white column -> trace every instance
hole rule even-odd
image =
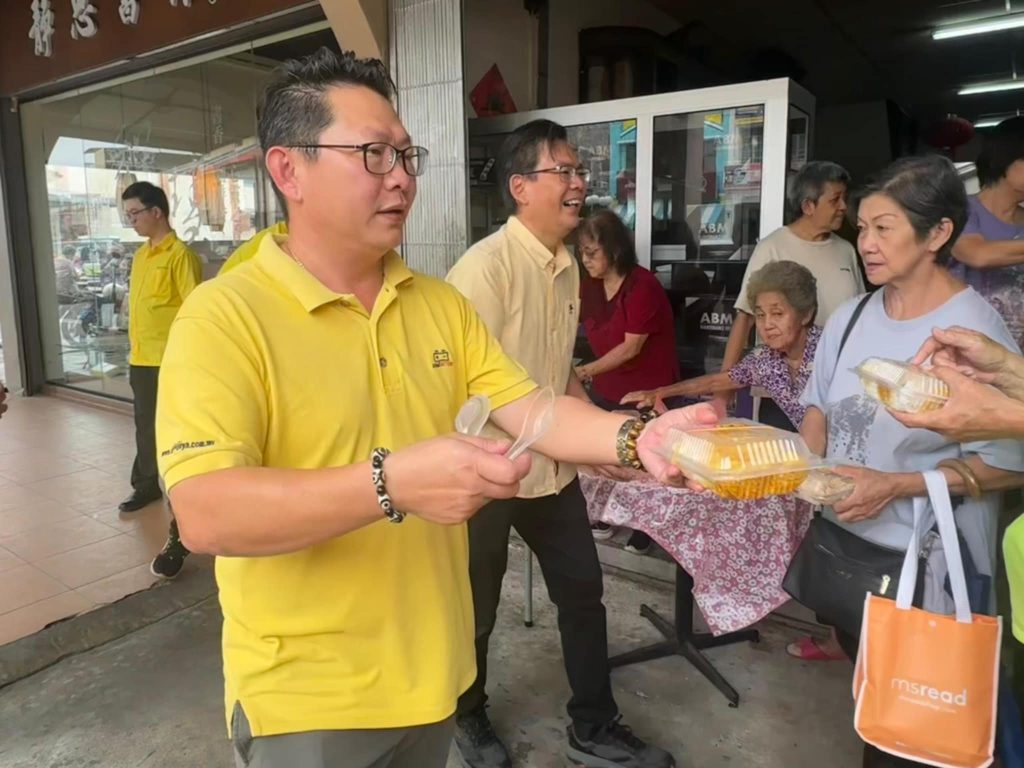
[[[18,328],[16,314],[14,285],[12,270],[12,257],[9,240],[7,234],[6,210],[3,184],[0,184],[0,334],[3,344],[2,353],[4,373],[2,377],[7,387],[14,393],[23,389],[23,383],[21,379]]]
[[[430,150],[429,168],[419,181],[417,202],[407,223],[402,253],[407,263],[415,270],[443,277],[468,246],[468,184],[467,147],[463,65],[463,28],[461,0],[390,0],[391,16],[389,44],[392,74],[397,84],[399,113],[414,142]]]

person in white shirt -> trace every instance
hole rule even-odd
[[[835,162],[815,161],[806,164],[793,179],[787,198],[788,215],[791,221],[759,242],[750,258],[735,305],[737,311],[724,356],[722,370],[727,371],[737,364],[747,346],[750,332],[754,325],[753,310],[746,296],[749,278],[767,263],[784,260],[795,262],[809,269],[817,281],[818,309],[814,324],[823,327],[835,309],[849,299],[865,292],[865,284],[853,245],[834,234],[842,225],[847,209],[847,194],[850,178],[849,173]],[[789,429],[796,429],[770,400],[762,400],[760,421]]]

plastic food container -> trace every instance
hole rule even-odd
[[[795,493],[798,497],[812,504],[828,506],[839,502],[851,495],[855,488],[855,483],[851,478],[838,474],[828,469],[823,468],[811,471]]]
[[[800,435],[742,419],[728,419],[715,426],[669,431],[660,450],[661,454],[689,477],[720,497],[737,500],[749,500],[792,493],[806,480],[811,470],[824,466],[824,461],[811,453]]]
[[[855,370],[859,377],[866,394],[894,410],[902,412],[917,413],[940,409],[950,397],[949,388],[944,382],[921,369],[903,362],[880,358],[867,358]]]

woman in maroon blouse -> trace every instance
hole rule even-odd
[[[578,251],[588,275],[581,283],[581,321],[590,346],[597,359],[576,369],[581,380],[591,382],[593,391],[606,407],[615,408],[626,393],[666,386],[677,380],[679,371],[672,309],[665,291],[652,273],[637,264],[632,234],[614,212],[604,210],[583,221],[578,234]]]
[[[597,359],[575,369],[583,383],[589,383],[594,403],[613,411],[625,394],[640,389],[654,389],[670,385],[678,379],[679,371],[672,309],[665,291],[650,271],[638,265],[631,232],[614,212],[605,209],[586,219],[578,231],[578,252],[588,276],[581,282],[581,320],[588,342]],[[644,553],[650,546],[650,537],[635,530],[626,546],[629,551]],[[608,538],[614,533],[608,525],[598,524],[593,527],[595,538]]]

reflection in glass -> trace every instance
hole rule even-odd
[[[127,296],[132,256],[141,244],[121,203],[121,193],[135,181],[148,181],[162,187],[169,197],[171,226],[203,259],[204,278],[211,278],[234,249],[261,229],[282,217],[265,172],[256,135],[256,103],[276,61],[310,52],[325,44],[338,50],[332,31],[325,30],[93,91],[24,104],[21,113],[46,380],[127,399],[132,396],[128,381]]]
[[[627,120],[566,127],[569,141],[578,151],[581,166],[587,168],[591,175],[582,216],[607,208],[614,210],[631,229],[635,229],[636,208],[635,197],[636,162],[636,120]],[[509,214],[502,197],[501,181],[498,177],[501,146],[508,134],[494,134],[473,139],[470,146],[471,236],[474,243],[494,232],[505,222]]]
[[[692,376],[718,369],[731,328],[734,304],[746,264],[758,239],[760,223],[764,105],[656,117],[654,124],[654,161],[651,266],[669,293],[677,314],[677,335],[683,376]]]
[[[569,142],[576,147],[582,165],[589,168],[592,174],[585,203],[584,215],[589,215],[601,209],[612,209],[630,228],[635,230],[636,207],[635,194],[636,162],[636,120],[629,120],[568,127]]]

